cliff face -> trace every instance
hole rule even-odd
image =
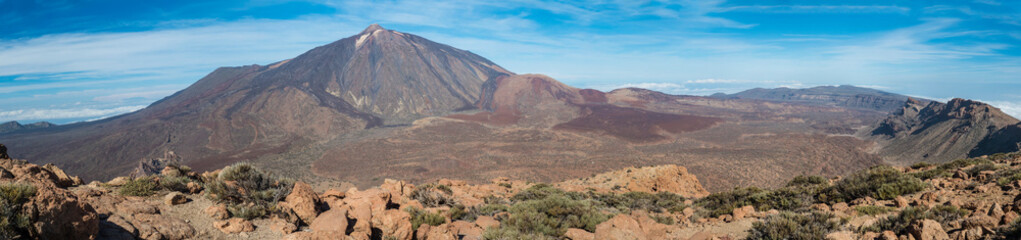
[[[818,105],[842,107],[856,109],[863,109],[880,111],[885,112],[892,112],[900,108],[908,100],[907,96],[885,92],[873,89],[850,86],[825,86],[802,89],[779,88],[773,89],[767,89],[759,88],[748,90],[733,94],[716,94],[712,96],[716,98],[731,99],[750,99],[798,103]],[[926,103],[930,100],[917,100]]]
[[[866,137],[877,140],[881,146],[878,152],[888,160],[904,163],[917,161],[944,162],[969,156],[988,154],[1017,147],[1018,137],[1012,133],[1016,132],[1018,120],[987,104],[976,101],[961,99],[954,99],[947,103],[932,102],[927,104],[916,100],[910,100],[901,108],[876,125],[867,132]]]

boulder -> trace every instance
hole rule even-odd
[[[255,230],[254,225],[249,221],[245,219],[239,218],[231,218],[231,219],[219,221],[214,222],[214,227],[223,232],[229,234],[239,233],[244,232],[251,232]]]
[[[381,214],[372,218],[372,227],[379,230],[382,236],[387,236],[397,240],[412,240],[413,234],[412,225],[410,221],[411,217],[407,212],[394,209],[390,209],[385,211]]]
[[[278,204],[283,208],[290,209],[299,218],[305,223],[310,223],[315,219],[319,212],[320,199],[316,192],[306,183],[300,181],[295,183],[289,195],[286,197],[284,202]]]
[[[165,176],[171,177],[175,177],[182,176],[183,175],[181,171],[177,168],[172,166],[166,166],[160,171],[160,175]]]
[[[294,224],[288,221],[281,219],[277,218],[272,221],[271,229],[286,235],[294,232],[297,231],[298,227]]]
[[[2,182],[18,182],[35,187],[36,193],[22,206],[25,213],[33,217],[31,227],[35,232],[29,237],[37,239],[94,239],[99,232],[100,226],[99,216],[93,207],[75,194],[60,185],[67,185],[62,183],[58,175],[64,172],[51,165],[49,169],[17,160],[5,159],[0,161],[0,167],[9,171],[12,178],[2,180]]]
[[[933,220],[927,219],[923,219],[925,220],[916,221],[909,226],[908,230],[912,237],[916,240],[948,240],[950,239],[949,235],[945,232],[939,222]]]
[[[114,178],[106,183],[107,185],[117,187],[121,186],[125,184],[130,181],[130,178],[128,177],[120,176],[122,177],[118,177]]]
[[[639,225],[637,221],[626,215],[620,214],[596,226],[595,239],[600,240],[629,239],[638,240],[649,239]]]
[[[171,206],[186,203],[188,200],[184,195],[178,192],[170,192],[164,197],[164,201],[166,204]]]
[[[905,198],[902,196],[898,196],[894,199],[895,205],[898,208],[904,208],[909,206],[909,201]]]
[[[748,216],[752,216],[756,211],[754,207],[749,205],[750,206],[746,206],[739,208],[735,208],[732,213],[733,218],[736,220],[742,219]]]
[[[9,155],[8,155],[6,146],[5,146],[2,144],[0,144],[0,159],[10,159]]]
[[[564,235],[564,237],[570,240],[591,240],[595,239],[595,234],[589,232],[582,229],[573,228],[569,228]]]
[[[457,240],[461,239],[449,228],[448,224],[442,224],[438,226],[426,228],[429,230],[425,234],[424,240]]]
[[[199,193],[204,189],[202,185],[195,182],[188,182],[186,185],[186,187],[189,192],[190,193],[194,194]]]
[[[314,219],[312,223],[308,226],[314,231],[321,232],[336,232],[342,235],[344,234],[348,227],[349,222],[347,216],[349,212],[345,209],[331,209],[324,212]]]
[[[500,222],[496,220],[493,217],[489,216],[478,216],[475,222],[475,224],[479,226],[484,229],[493,228],[497,228],[500,226]]]
[[[83,184],[82,180],[76,176],[70,176],[62,170],[51,163],[49,163],[42,166],[42,170],[43,169],[50,172],[54,178],[54,182],[57,186],[61,188],[65,188],[69,187],[76,186]]]
[[[834,205],[830,208],[834,211],[837,212],[846,212],[851,209],[850,208],[848,204],[844,202],[840,202],[833,204]]]
[[[226,207],[226,205],[222,204],[219,204],[208,207],[203,212],[210,217],[216,220],[222,220],[226,219],[230,217],[230,215]]]

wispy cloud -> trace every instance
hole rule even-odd
[[[74,119],[87,118],[106,117],[136,111],[145,107],[145,105],[138,105],[134,106],[127,106],[105,109],[82,108],[60,109],[27,109],[7,111],[0,111],[0,121],[25,120],[37,120],[60,119]]]
[[[907,7],[896,6],[892,5],[754,5],[752,6],[738,6],[723,8],[722,11],[733,12],[737,11],[744,12],[784,13],[817,13],[821,14],[834,13],[886,13],[907,14],[912,10]]]

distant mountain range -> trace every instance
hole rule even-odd
[[[420,183],[448,177],[482,183],[497,176],[536,181],[557,181],[625,167],[670,164],[684,165],[713,192],[740,186],[776,186],[799,174],[838,176],[885,162],[944,161],[954,158],[999,151],[1016,146],[1017,120],[974,102],[955,101],[945,104],[870,89],[848,86],[801,89],[755,89],[730,95],[719,94],[708,97],[671,95],[645,89],[629,88],[607,92],[574,88],[541,74],[515,74],[480,56],[417,36],[372,25],[358,34],[314,49],[294,58],[271,64],[219,68],[185,89],[136,112],[97,121],[0,133],[0,142],[8,146],[11,156],[41,163],[53,163],[87,180],[112,178],[132,172],[147,174],[173,163],[182,163],[199,170],[217,169],[235,162],[248,161],[286,176],[314,182],[325,179],[347,181],[363,187],[377,185],[380,179],[397,178]],[[923,147],[911,152],[912,143]]]
[[[909,97],[904,95],[890,93],[878,90],[847,85],[839,86],[822,86],[802,89],[778,88],[771,89],[759,88],[752,89],[732,94],[716,93],[710,97],[726,99],[750,99],[812,104],[850,108],[874,110],[886,112],[892,112],[902,107]],[[914,98],[924,103],[932,102],[930,100]]]
[[[23,125],[16,121],[9,121],[11,122],[0,123],[0,134],[16,131],[23,130],[43,128],[51,127],[57,125],[55,124],[43,121],[41,122],[37,122],[29,124]]]

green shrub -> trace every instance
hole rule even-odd
[[[939,169],[950,170],[955,170],[963,168],[974,165],[985,164],[989,164],[993,162],[987,159],[971,158],[968,159],[958,159],[944,164],[938,167]]]
[[[999,168],[994,164],[990,163],[986,163],[982,164],[976,165],[967,170],[966,173],[970,176],[975,176],[984,171],[995,171]]]
[[[1000,239],[1021,239],[1021,219],[1018,219],[1007,225],[1003,226],[997,229],[996,233]]]
[[[508,188],[512,188],[512,185],[509,183],[500,183],[497,185],[503,187]]]
[[[715,193],[709,195],[696,201],[696,205],[700,206],[709,212],[709,217],[715,217],[726,214],[730,214],[734,208],[742,207],[748,205],[754,205],[750,198],[753,195],[763,193],[768,191],[755,187],[749,187],[745,188],[736,188],[732,191]]]
[[[843,223],[841,220],[834,220],[834,215],[827,213],[813,212],[806,214],[802,214],[791,212],[782,212],[782,213],[768,216],[762,221],[753,223],[748,239],[783,240],[807,240],[824,239],[827,234],[838,230]]]
[[[417,200],[426,207],[453,206],[457,205],[456,201],[451,197],[452,191],[447,185],[425,184],[416,187],[411,193],[410,198]]]
[[[854,209],[857,212],[861,214],[873,216],[882,214],[890,212],[894,210],[894,208],[883,206],[863,205],[861,206],[855,206]]]
[[[266,206],[261,204],[249,203],[244,204],[234,204],[228,205],[227,209],[232,217],[244,218],[249,220],[259,218],[266,216],[269,212]]]
[[[510,198],[513,201],[522,201],[543,199],[555,195],[564,195],[565,193],[562,189],[555,188],[547,184],[541,183],[532,186],[517,193]]]
[[[474,206],[466,208],[461,205],[457,205],[451,208],[450,212],[448,214],[451,220],[464,220],[469,222],[473,222],[480,216],[493,216],[497,213],[503,212],[507,212],[510,208],[506,205],[498,204],[487,204],[479,206]]]
[[[671,212],[673,213],[681,211],[688,207],[683,203],[685,198],[677,194],[666,192],[662,192],[654,194],[642,192],[629,192],[622,194],[614,194],[612,193],[604,194],[589,192],[587,198],[594,199],[597,203],[601,203],[608,208],[612,208],[621,212],[629,212],[633,210],[643,210],[654,213]]]
[[[910,167],[913,169],[919,169],[928,167],[932,166],[932,164],[927,162],[919,162],[912,164]]]
[[[648,216],[658,223],[663,224],[670,225],[674,225],[675,221],[672,217],[665,215],[657,215],[653,214]]]
[[[826,185],[830,182],[826,177],[811,175],[813,176],[806,176],[802,175],[794,178],[785,185],[787,187],[809,187],[821,185]]]
[[[277,178],[256,168],[252,165],[247,163],[238,163],[224,168],[216,177],[207,181],[205,185],[206,193],[208,197],[218,203],[225,203],[229,206],[234,206],[234,210],[228,209],[235,216],[250,219],[263,217],[273,212],[277,203],[288,195],[293,187],[293,180]]]
[[[923,171],[911,173],[910,175],[919,179],[924,180],[932,179],[937,178],[945,178],[953,176],[948,170],[939,168],[936,168]]]
[[[934,220],[940,223],[944,229],[949,229],[949,223],[967,216],[968,212],[953,206],[940,205],[930,209],[925,207],[910,207],[906,208],[896,215],[890,216],[880,220],[871,226],[864,228],[864,231],[880,232],[885,231],[892,231],[898,234],[907,234],[907,227],[916,220],[925,219],[929,219]]]
[[[609,216],[602,213],[594,207],[591,200],[575,200],[563,195],[552,195],[542,199],[522,201],[515,204],[510,208],[510,216],[502,224],[514,228],[521,233],[532,234],[539,234],[557,237],[562,236],[568,228],[580,228],[594,233],[596,225],[607,220]]]
[[[36,194],[36,187],[27,184],[17,183],[5,183],[0,185],[0,239],[18,239],[27,238],[32,232],[32,220],[30,215],[22,209],[23,205]]]
[[[555,240],[559,238],[547,236],[539,234],[528,234],[522,233],[515,228],[505,227],[500,227],[496,228],[489,228],[485,230],[482,237],[486,240]]]
[[[994,176],[998,185],[1003,186],[1007,186],[1016,181],[1021,180],[1021,169],[1006,169],[1000,171]]]
[[[435,213],[431,213],[421,209],[413,207],[410,207],[404,210],[407,211],[411,217],[411,221],[413,230],[417,230],[420,225],[424,224],[434,226],[438,226],[445,223],[446,219],[442,215]]]
[[[118,191],[121,195],[132,196],[150,196],[156,193],[159,189],[159,185],[155,177],[149,176],[147,177],[142,177],[133,179],[129,181],[120,187]]]
[[[165,176],[160,179],[159,183],[161,188],[173,191],[184,192],[188,192],[187,184],[193,181],[187,177],[182,176],[168,177],[170,176]]]
[[[869,197],[880,200],[889,200],[902,195],[914,193],[925,189],[927,185],[919,179],[903,173],[898,170],[888,166],[877,166],[863,171],[857,172],[837,182],[832,186],[828,188],[819,196],[820,200],[831,203],[851,201],[858,198]]]
[[[824,184],[820,178],[808,177],[802,177],[791,181],[786,187],[770,191],[761,189],[754,187],[742,188],[738,188],[732,191],[726,192],[715,193],[696,201],[696,205],[702,206],[710,217],[715,217],[726,214],[732,213],[733,209],[749,205],[753,206],[757,209],[762,211],[771,209],[786,210],[798,210],[806,208],[815,202],[816,196],[819,192],[826,188],[828,181]]]

